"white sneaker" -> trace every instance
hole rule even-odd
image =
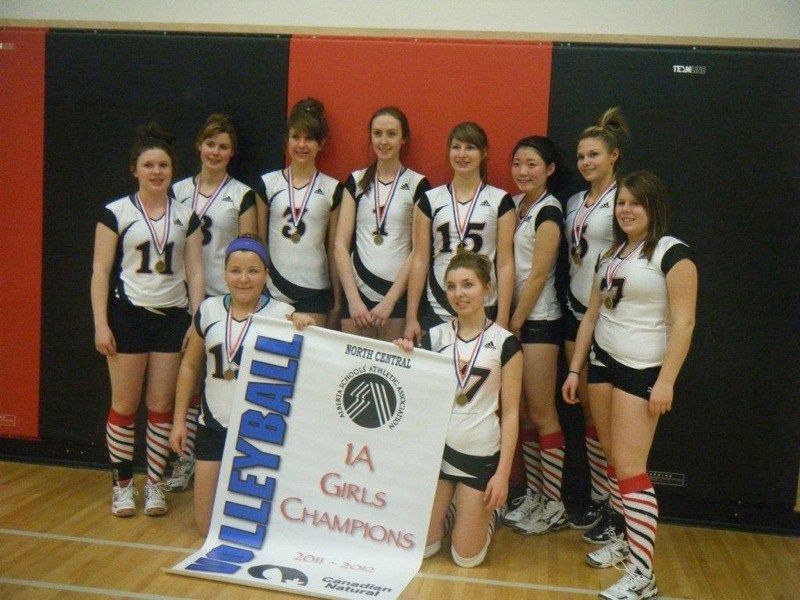
[[[501,521],[505,526],[514,526],[521,520],[526,519],[534,510],[538,509],[541,503],[541,495],[535,493],[528,487],[524,496],[520,496],[513,501],[515,508],[502,516]]]
[[[112,506],[111,510],[112,514],[118,517],[129,517],[135,515],[136,510],[135,499],[138,493],[134,486],[134,482],[132,478],[127,486],[122,486],[116,485],[113,487]]]
[[[620,536],[614,538],[607,544],[601,548],[591,552],[586,555],[586,560],[589,565],[596,568],[608,568],[624,562],[629,553],[629,546],[627,540]]]
[[[557,531],[565,528],[569,526],[569,518],[566,512],[565,506],[562,502],[543,498],[541,504],[540,510],[533,512],[529,518],[519,521],[514,528],[516,532],[526,535],[540,535],[552,531]]]
[[[164,490],[172,492],[181,492],[186,490],[189,486],[195,470],[195,455],[180,456],[173,464],[173,470],[171,476],[164,485]]]
[[[168,505],[163,490],[164,484],[160,483],[153,484],[147,483],[144,488],[145,502],[145,506],[144,511],[147,516],[159,516],[165,514],[168,510]]]
[[[658,594],[658,589],[655,583],[655,577],[652,575],[648,577],[630,569],[622,578],[609,588],[599,594],[598,598],[602,600],[641,600],[656,597]]]

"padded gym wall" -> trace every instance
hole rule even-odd
[[[619,105],[631,123],[632,141],[623,151],[623,169],[628,172],[646,167],[664,178],[671,192],[673,234],[690,244],[699,270],[698,314],[692,349],[677,384],[673,413],[661,419],[649,465],[662,481],[677,483],[683,478],[683,486],[660,485],[658,489],[666,514],[744,524],[771,514],[777,526],[786,526],[796,497],[800,433],[798,316],[800,284],[800,240],[796,234],[800,214],[800,172],[796,157],[800,135],[800,57],[797,52],[558,45],[554,49],[549,132],[573,158],[578,134],[609,107]]]
[[[231,173],[249,182],[264,171],[281,166],[282,134],[285,120],[288,38],[125,33],[51,32],[47,39],[44,283],[43,329],[41,394],[43,451],[51,457],[104,463],[104,423],[110,396],[106,360],[95,351],[89,291],[94,234],[98,214],[105,202],[136,191],[128,163],[135,125],[155,121],[177,136],[178,162],[175,179],[195,173],[200,168],[193,142],[202,122],[213,111],[230,113],[239,132],[240,146]]]
[[[4,141],[0,146],[0,192],[2,196],[2,225],[0,229],[0,348],[0,436],[34,438],[38,436],[39,405],[40,349],[42,226],[42,208],[44,133],[45,30],[3,30],[0,34],[0,69],[4,90],[0,97],[0,128]]]
[[[452,175],[446,153],[447,136],[454,125],[467,120],[475,121],[486,130],[489,140],[489,182],[511,191],[510,152],[520,136],[546,133],[552,44],[545,43],[361,38],[337,38],[293,36],[290,43],[289,107],[303,97],[314,96],[325,104],[332,131],[319,160],[320,169],[343,181],[354,170],[365,167],[374,160],[368,138],[369,118],[381,106],[396,105],[406,113],[410,123],[411,141],[404,159],[408,166],[426,175],[434,186],[451,181]]]

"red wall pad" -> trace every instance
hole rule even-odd
[[[315,37],[297,36],[290,39],[288,109],[298,100],[310,95],[324,102],[331,128],[330,136],[320,158],[319,169],[343,181],[353,170],[366,166],[374,157],[369,148],[368,120],[375,110],[386,105],[396,105],[406,113],[410,122],[412,141],[404,162],[410,167],[428,176],[433,186],[447,182],[452,177],[446,157],[446,138],[451,128],[460,121],[473,120],[486,129],[490,143],[489,178],[493,185],[515,192],[510,176],[510,153],[515,142],[526,135],[545,134],[547,129],[552,46],[547,43]]]
[[[0,285],[0,436],[38,437],[41,318],[41,287],[43,182],[45,30],[1,29],[0,34],[0,72],[5,93],[0,94],[0,128],[7,143],[0,144]]]

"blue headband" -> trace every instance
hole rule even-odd
[[[263,244],[258,240],[245,237],[241,237],[233,240],[228,246],[226,250],[226,260],[233,252],[240,251],[248,251],[253,252],[260,257],[267,267],[269,264],[269,258],[267,250]]]

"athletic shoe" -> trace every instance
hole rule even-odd
[[[600,549],[592,551],[586,555],[586,560],[589,565],[596,568],[608,568],[624,562],[629,553],[629,546],[627,540],[621,537],[614,539]]]
[[[606,600],[640,600],[657,597],[658,593],[658,589],[655,583],[655,578],[652,574],[650,577],[641,574],[634,570],[629,570],[622,578],[609,588],[599,594],[599,599]]]
[[[606,506],[598,523],[591,529],[582,535],[582,539],[587,543],[600,545],[609,543],[614,538],[624,536],[624,521],[622,516],[617,514],[612,508]]]
[[[144,511],[147,516],[157,516],[164,515],[168,510],[168,505],[163,490],[164,484],[160,483],[153,484],[147,483],[144,488],[145,502],[145,506]]]
[[[173,469],[171,477],[164,485],[164,490],[172,492],[181,492],[186,490],[189,486],[195,470],[195,459],[194,455],[180,456],[173,464]]]
[[[570,515],[569,527],[573,529],[582,530],[591,529],[597,525],[602,518],[605,507],[605,503],[602,499],[598,501],[592,501],[587,511],[581,514],[575,515]]]
[[[515,531],[524,535],[540,535],[552,531],[557,531],[568,527],[569,519],[568,515],[562,502],[543,498],[540,510],[534,512],[526,519],[519,521],[514,528]]]
[[[112,514],[118,517],[129,517],[134,515],[136,511],[135,498],[138,494],[135,488],[133,479],[131,479],[127,486],[122,486],[116,485],[113,487],[112,506],[111,510]]]
[[[501,521],[505,526],[515,526],[520,520],[528,518],[534,510],[538,509],[541,503],[541,495],[536,493],[527,488],[526,494],[517,498],[511,503],[517,507],[502,516]]]

